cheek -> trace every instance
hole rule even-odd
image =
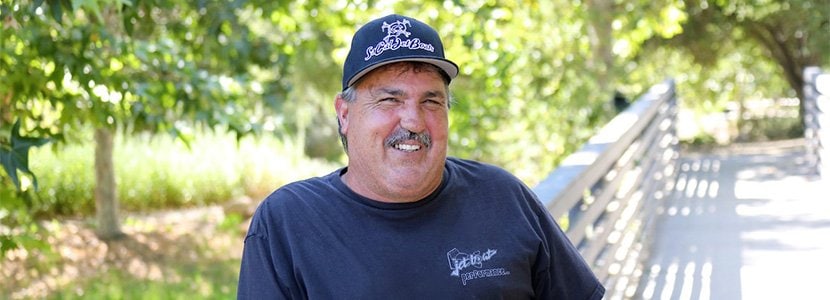
[[[353,120],[350,130],[355,139],[363,140],[367,141],[381,139],[385,139],[388,134],[392,132],[396,125],[389,117],[379,113],[375,114],[362,116],[360,120]]]
[[[446,137],[448,134],[449,123],[446,114],[439,114],[430,118],[429,126],[431,130],[431,134],[437,136]]]

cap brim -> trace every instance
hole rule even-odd
[[[451,61],[444,59],[440,59],[433,57],[425,57],[412,56],[408,57],[397,57],[384,61],[377,62],[361,70],[349,79],[346,87],[351,87],[361,78],[365,75],[374,70],[385,65],[398,62],[411,61],[423,62],[432,64],[438,67],[445,72],[449,79],[454,79],[459,74],[459,69],[457,65]]]

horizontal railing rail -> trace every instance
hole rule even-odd
[[[675,174],[675,162],[678,156],[675,130],[677,103],[674,81],[668,80],[653,87],[607,124],[578,151],[568,156],[563,162],[533,189],[578,249],[608,290],[608,294],[623,293],[627,289],[635,288],[642,265],[643,254],[647,249],[646,241],[657,206],[655,202],[663,197],[671,190]]]

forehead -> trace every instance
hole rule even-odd
[[[446,89],[448,83],[442,71],[437,67],[428,63],[414,62],[399,62],[383,66],[367,74],[355,84],[355,88],[371,88],[371,86],[393,84],[399,82],[405,77],[414,75],[418,75],[422,78],[425,78],[431,82],[430,84],[440,84]]]

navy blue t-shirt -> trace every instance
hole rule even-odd
[[[497,167],[466,160],[447,158],[441,186],[425,199],[411,203],[383,203],[360,196],[345,185],[340,177],[347,169],[341,169],[326,176],[288,184],[268,196],[255,213],[245,242],[237,298],[247,299],[601,299],[604,289],[584,261],[529,188],[512,175]]]

